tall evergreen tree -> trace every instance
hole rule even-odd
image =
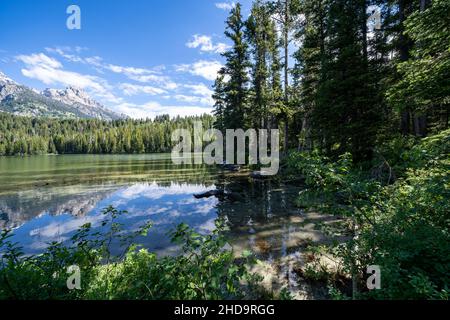
[[[309,1],[304,0],[301,7],[304,14],[304,20],[300,28],[298,35],[303,44],[296,54],[297,63],[294,74],[300,93],[299,101],[302,108],[303,121],[301,138],[309,147],[311,143],[311,129],[319,146],[329,154],[340,154],[344,152],[351,152],[357,160],[366,160],[371,158],[380,122],[380,115],[381,105],[378,93],[377,78],[369,60],[369,48],[368,41],[367,16],[368,1],[364,0]]]
[[[292,41],[292,32],[295,20],[298,14],[299,0],[275,0],[268,3],[274,20],[275,19],[281,31],[282,37],[283,65],[283,79],[284,99],[284,103],[282,106],[280,114],[283,121],[283,149],[285,154],[289,148],[289,123],[295,111],[294,110],[290,96],[290,69],[289,65],[290,53],[290,45]]]
[[[296,103],[299,110],[298,116],[301,122],[299,136],[299,149],[312,149],[313,145],[311,114],[316,106],[317,97],[319,87],[323,79],[322,70],[325,60],[325,44],[328,0],[303,0],[301,3],[301,11],[304,17],[299,25],[295,33],[296,41],[302,44],[294,54],[296,63],[293,70],[294,83],[295,89],[294,94]]]
[[[225,88],[225,99],[224,122],[228,129],[239,128],[247,128],[249,125],[248,117],[249,105],[249,77],[248,73],[251,66],[249,59],[248,45],[245,40],[244,36],[245,30],[245,23],[243,20],[241,12],[241,5],[238,3],[232,10],[226,22],[226,29],[225,34],[231,41],[233,45],[231,49],[223,54],[226,59],[224,71],[224,76],[228,76]]]
[[[252,80],[251,101],[252,106],[250,116],[253,128],[263,128],[267,126],[269,98],[270,91],[268,58],[269,58],[269,29],[271,20],[267,8],[263,5],[261,0],[257,0],[253,5],[250,16],[247,21],[247,38],[250,45],[253,60],[251,76]]]
[[[413,128],[408,132],[413,132],[417,135],[425,136],[427,128],[427,121],[431,128],[442,129],[448,127],[450,100],[450,5],[449,1],[441,0],[433,0],[430,5],[425,1],[421,1],[418,9],[405,20],[405,36],[413,41],[406,61],[402,59],[398,65],[399,80],[388,92],[389,100],[394,107],[401,109],[406,107],[415,114],[412,124]]]
[[[269,78],[269,95],[268,99],[269,111],[269,116],[267,120],[267,128],[270,129],[277,128],[279,117],[283,109],[283,91],[281,77],[281,71],[283,67],[280,57],[280,42],[276,25],[276,23],[272,20],[267,27],[268,48]]]
[[[217,77],[213,86],[214,92],[212,96],[214,102],[215,100],[213,113],[215,117],[214,127],[222,131],[226,130],[225,118],[226,106],[226,90],[225,75],[224,77],[225,70],[222,68],[219,72]]]

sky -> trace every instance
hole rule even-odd
[[[212,110],[212,86],[217,72],[224,62],[221,53],[231,45],[224,35],[225,21],[234,3],[229,0],[25,0],[0,0],[0,71],[17,82],[41,91],[46,88],[62,89],[68,86],[74,86],[85,90],[95,99],[114,111],[136,118],[144,118],[164,114],[185,116],[208,113]],[[69,29],[66,24],[71,15],[67,10],[70,5],[77,5],[80,9],[81,29]],[[242,0],[244,17],[249,15],[251,0]]]

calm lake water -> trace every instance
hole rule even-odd
[[[229,221],[231,229],[228,235],[231,243],[236,250],[250,249],[270,259],[287,253],[290,246],[295,246],[301,226],[295,224],[303,213],[292,205],[300,188],[273,181],[256,181],[244,175],[236,177],[213,166],[180,166],[172,164],[169,154],[152,155],[83,155],[16,157],[0,158],[0,228],[15,228],[14,240],[20,243],[27,253],[39,253],[52,241],[66,241],[83,224],[89,222],[98,229],[103,219],[102,209],[110,205],[129,212],[120,218],[127,232],[133,232],[149,220],[154,224],[148,236],[136,239],[145,247],[162,255],[177,253],[177,247],[171,244],[167,233],[180,223],[184,222],[202,233],[210,232],[214,227],[214,222],[220,215]],[[214,189],[223,189],[232,196],[220,200],[215,197],[197,199],[192,195]]]

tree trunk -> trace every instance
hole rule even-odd
[[[449,112],[450,106],[446,105],[444,110],[441,114],[441,121],[443,129],[447,129],[449,126]]]
[[[312,145],[311,132],[309,116],[307,113],[304,118],[303,124],[304,132],[304,148],[307,150],[312,150],[313,146]]]
[[[287,110],[289,106],[289,95],[288,91],[289,81],[289,67],[288,63],[289,55],[289,47],[288,49],[289,43],[289,0],[285,0],[284,21],[284,80],[285,84],[284,91],[285,109],[284,124],[284,135],[283,154],[287,156],[288,148],[288,132],[289,126],[288,121],[289,121],[288,117]]]
[[[427,134],[427,115],[425,114],[426,115],[419,116],[419,127],[420,129],[419,134],[423,137],[425,137]]]
[[[367,0],[363,0],[363,10],[362,15],[363,17],[361,22],[362,34],[363,54],[364,62],[367,66],[368,60],[368,51],[367,32],[368,34],[367,25],[367,13],[366,15],[367,9]]]
[[[405,15],[406,7],[406,0],[399,0],[399,21],[402,29],[399,36],[399,53],[401,62],[409,60],[409,47],[408,42],[409,42],[407,38],[403,32],[404,27],[404,23],[406,19],[406,13]],[[411,111],[407,108],[401,112],[401,132],[403,135],[407,135],[413,132],[410,125],[411,121]]]
[[[427,5],[427,0],[420,0],[420,10],[421,12],[425,10]]]
[[[401,114],[401,132],[403,135],[407,135],[411,132],[410,125],[411,120],[410,119],[410,113],[408,110],[404,110]]]
[[[425,137],[426,135],[426,128],[427,126],[426,115],[422,115],[418,116],[415,116],[413,120],[414,126],[414,134],[417,136],[421,137]]]
[[[414,121],[415,123],[415,134],[416,136],[425,137],[426,135],[427,121],[427,117],[428,111],[424,109],[424,114],[415,117]],[[420,10],[421,12],[425,10],[427,5],[427,0],[420,0]]]

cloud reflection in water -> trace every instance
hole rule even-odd
[[[44,249],[47,243],[54,241],[64,241],[70,238],[79,227],[90,222],[95,229],[99,229],[104,218],[100,211],[111,204],[119,210],[126,210],[128,213],[120,217],[118,222],[122,223],[127,232],[135,231],[149,220],[154,224],[147,237],[140,237],[136,240],[149,249],[161,254],[171,254],[174,249],[166,233],[171,230],[183,221],[201,232],[210,232],[214,227],[214,221],[217,216],[216,209],[217,199],[213,197],[208,199],[194,199],[193,194],[216,188],[212,185],[208,186],[200,184],[183,184],[173,183],[162,185],[155,183],[138,183],[118,189],[98,202],[94,208],[84,217],[76,217],[67,213],[56,216],[45,214],[35,218],[27,222],[15,231],[14,240],[19,242],[23,246],[26,253],[39,253]]]

